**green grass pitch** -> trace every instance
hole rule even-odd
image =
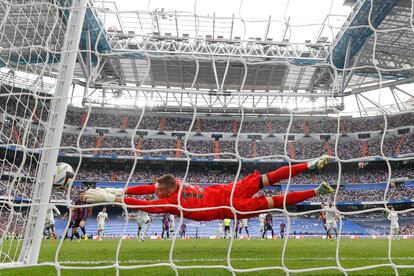
[[[62,266],[61,275],[116,275],[116,268],[109,267],[115,263],[118,240],[105,240],[101,241],[91,240],[79,242],[66,240],[63,244],[59,257]],[[168,263],[171,241],[155,240],[148,240],[141,242],[134,240],[124,240],[118,255],[122,268],[119,275],[175,275],[174,271],[168,266],[140,268],[132,268],[130,266]],[[336,247],[337,243],[333,240],[321,240],[317,239],[297,240],[290,239],[287,245],[284,264],[289,269],[297,269],[336,266]],[[231,266],[235,269],[247,269],[264,267],[281,266],[283,240],[253,240],[235,240],[231,252]],[[223,266],[227,265],[228,240],[193,240],[177,240],[173,252],[174,263],[178,266]],[[340,265],[345,268],[351,268],[388,263],[388,240],[375,240],[362,239],[358,240],[340,240]],[[414,240],[393,240],[392,245],[392,259],[395,265],[414,265]],[[0,276],[25,275],[31,276],[40,275],[57,275],[55,266],[46,266],[20,269],[8,269],[0,270]],[[179,275],[232,275],[226,268],[183,268],[178,270]],[[56,241],[44,241],[39,262],[53,262],[57,245]],[[392,267],[382,267],[349,273],[348,275],[396,275]],[[252,272],[238,272],[237,275],[284,275],[284,270],[275,269]],[[299,274],[302,275],[344,275],[340,271],[332,269]],[[400,275],[414,275],[414,268],[401,268],[397,270]],[[82,268],[89,268],[94,266],[109,266],[98,270],[78,270]],[[63,267],[70,265],[71,269]],[[298,275],[293,272],[289,275]]]

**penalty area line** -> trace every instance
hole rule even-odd
[[[113,260],[101,260],[99,261],[62,261],[58,263],[61,264],[67,265],[71,264],[73,265],[80,264],[91,265],[108,264],[112,264],[116,262]],[[200,262],[228,261],[226,258],[198,258],[196,259],[178,259],[172,261],[175,263]],[[160,263],[169,263],[169,260],[125,260],[118,262],[121,264],[137,264]],[[339,259],[342,261],[387,261],[390,260],[386,257],[359,258],[349,258],[345,257]],[[284,261],[334,261],[337,259],[333,257],[319,258],[285,258]],[[264,261],[276,260],[275,258],[231,258],[231,261]],[[391,260],[414,260],[414,257],[396,257]]]

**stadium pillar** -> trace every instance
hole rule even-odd
[[[202,124],[201,119],[198,118],[196,122],[196,130],[198,135],[200,135],[202,132]]]
[[[166,118],[163,116],[160,118],[160,123],[159,127],[160,131],[158,132],[163,133],[164,133],[165,129]]]
[[[100,133],[96,141],[95,148],[95,149],[93,153],[94,155],[98,155],[99,151],[97,149],[101,148],[104,138],[104,137],[103,133]]]
[[[346,134],[346,131],[344,121],[341,117],[340,119],[340,126],[341,134],[344,135]]]
[[[141,155],[141,152],[140,151],[142,147],[143,141],[143,136],[139,136],[138,140],[136,144],[136,155],[139,156]]]
[[[295,159],[295,146],[294,141],[290,141],[288,142],[289,150],[289,154],[291,159]]]
[[[334,156],[333,151],[328,141],[325,141],[325,148],[328,154],[328,155],[333,156],[333,154]]]
[[[235,120],[233,120],[232,123],[232,133],[235,137],[237,135],[238,131],[238,122]]]
[[[181,152],[180,150],[182,142],[181,137],[177,137],[176,142],[176,152],[175,157],[177,158],[181,157]]]
[[[271,121],[272,120],[267,120],[266,122],[266,126],[267,132],[269,135],[273,135],[273,125]]]
[[[405,136],[403,135],[401,135],[398,143],[396,146],[395,150],[395,154],[398,155],[400,154],[401,150],[401,146],[404,144],[405,140]]]
[[[257,154],[257,147],[256,140],[252,139],[252,154],[253,158],[256,158]]]
[[[21,139],[20,135],[15,126],[15,124],[13,121],[12,129],[12,133],[14,138],[16,142],[16,144],[21,144]]]
[[[215,158],[219,158],[220,150],[220,144],[219,140],[215,140],[214,143],[214,154]]]
[[[83,128],[87,118],[88,114],[88,112],[86,111],[84,111],[81,118],[80,122],[79,129],[82,129]]]
[[[53,177],[56,167],[57,158],[62,135],[63,128],[73,77],[79,45],[87,4],[87,0],[73,0],[68,20],[66,26],[66,31],[59,64],[54,97],[51,104],[49,117],[45,135],[44,148],[42,151],[36,181],[33,190],[30,209],[22,248],[19,257],[19,262],[26,264],[34,265],[38,262],[38,258],[43,237],[43,233],[52,186]]]
[[[121,123],[120,128],[121,131],[125,131],[127,129],[128,125],[128,115],[125,115]]]
[[[366,139],[364,139],[362,143],[362,157],[365,158],[367,153],[367,148],[368,140]]]
[[[310,133],[308,125],[306,120],[304,120],[303,123],[304,132],[305,136],[309,136],[309,132]]]

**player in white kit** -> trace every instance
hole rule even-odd
[[[337,226],[337,221],[339,217],[338,216],[336,212],[336,210],[333,206],[333,204],[330,200],[330,202],[328,202],[328,206],[326,206],[324,210],[326,215],[326,230],[328,234],[329,237],[330,235],[330,229],[333,228],[336,237],[336,239],[338,235]]]
[[[170,235],[172,238],[173,233],[174,235],[175,227],[175,219],[174,215],[171,214],[169,217],[169,227]]]
[[[224,229],[223,222],[221,221],[219,221],[217,230],[217,237],[218,239],[222,237],[224,233]]]
[[[241,237],[241,233],[243,229],[245,229],[247,236],[248,239],[250,239],[250,236],[248,228],[248,220],[247,218],[239,220],[241,221],[241,223],[239,229],[240,239]]]
[[[388,215],[388,220],[392,221],[391,222],[391,227],[392,235],[399,235],[399,221],[398,214],[392,206]]]
[[[105,224],[105,220],[109,223],[108,215],[106,212],[106,207],[103,207],[101,212],[99,212],[97,216],[98,230],[98,239],[101,240],[102,240],[102,236],[104,229]]]
[[[55,218],[54,220],[55,213],[60,216],[61,214],[57,207],[54,204],[50,203],[48,207],[47,212],[46,218],[45,227],[47,231],[49,239],[51,239],[53,240],[57,238],[57,235],[55,231]]]
[[[151,224],[151,218],[148,213],[140,210],[137,215],[138,230],[137,237],[140,241],[143,241],[146,236],[147,232],[148,229]],[[142,228],[144,228],[143,230],[142,232]]]
[[[265,223],[265,219],[267,214],[265,213],[263,213],[259,215],[259,223],[260,233],[260,237],[262,237],[264,230]]]

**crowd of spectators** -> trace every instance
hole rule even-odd
[[[36,99],[32,96],[25,94],[18,94],[8,93],[0,89],[0,113],[6,114],[11,117],[17,117],[27,119],[31,118],[34,123],[41,121],[46,121],[49,113],[49,100],[40,97]]]
[[[144,156],[158,156],[175,157],[177,147],[184,150],[184,140],[180,141],[178,145],[176,139],[168,138],[150,138],[134,136],[132,145],[130,136],[113,136],[105,135],[101,136],[102,144],[97,144],[100,135],[82,135],[79,139],[79,148],[82,149],[84,154],[91,153],[106,155],[116,154],[117,155],[135,155],[135,149],[143,150],[137,155]],[[335,155],[335,141],[323,141],[311,138],[304,138],[297,141],[287,143],[286,152],[290,158],[301,160],[315,158],[324,154]],[[382,156],[381,149],[381,139],[377,137],[364,141],[347,137],[346,139],[339,139],[337,149],[338,157],[343,160],[352,159],[370,156]],[[222,140],[217,142],[213,140],[201,140],[189,139],[187,145],[187,149],[190,155],[204,154],[221,159],[236,159],[236,141]],[[272,139],[253,141],[239,140],[238,145],[238,153],[243,158],[247,158],[269,156],[280,156],[285,155],[285,142],[272,137]],[[390,135],[385,138],[383,145],[383,152],[386,157],[394,157],[403,154],[407,154],[414,153],[414,133],[408,133],[395,136]],[[76,152],[78,136],[76,134],[64,133],[61,142],[62,152]],[[140,146],[137,145],[140,138],[142,141]],[[182,152],[181,157],[186,156]],[[216,145],[218,150],[216,155]]]
[[[315,116],[311,117],[306,117],[294,116],[291,125],[290,133],[336,133],[339,125],[340,133],[348,133],[372,131],[378,131],[383,129],[385,124],[384,115],[359,118],[342,117],[340,121],[335,117],[326,116],[322,117]],[[46,121],[49,113],[49,101],[41,98],[36,101],[34,97],[8,93],[7,96],[0,96],[0,113],[5,113],[12,117],[28,118],[32,117],[33,122]],[[123,127],[132,129],[136,127],[141,117],[141,110],[134,113],[126,113],[121,111],[100,109],[91,109],[89,116],[87,125],[95,127]],[[290,116],[261,116],[251,117],[247,116],[243,119],[241,132],[246,133],[286,133],[290,120]],[[162,124],[164,130],[175,131],[186,131],[191,127],[192,115],[164,116],[157,114],[146,111],[139,125],[138,129],[159,130]],[[193,126],[194,131],[198,130],[202,132],[232,132],[237,131],[241,123],[241,117],[200,116],[197,117]],[[414,121],[414,113],[404,113],[393,115],[386,115],[388,129],[413,125]],[[85,120],[85,113],[88,113],[88,109],[74,108],[69,108],[66,115],[65,123],[71,125],[80,126],[81,122]],[[126,116],[127,117],[125,126],[122,126],[124,122]]]
[[[356,184],[357,183],[375,183],[386,182],[388,178],[388,171],[384,168],[377,167],[360,169],[358,168],[350,167],[342,170],[340,183]],[[101,168],[93,167],[91,168],[81,167],[76,178],[80,180],[97,181],[126,181],[130,175],[132,168],[127,167],[119,168],[111,168],[111,166],[103,166],[102,164]],[[197,167],[190,166],[186,179],[187,182],[194,183],[229,183],[234,181],[237,170],[227,170],[211,171]],[[131,176],[131,182],[149,182],[163,174],[170,173],[174,175],[178,178],[183,179],[186,172],[186,168],[160,168],[148,166],[143,167],[138,163]],[[291,184],[309,184],[320,183],[325,180],[335,185],[338,181],[338,171],[336,167],[332,166],[333,167],[323,171],[312,171],[303,173],[292,178]],[[391,179],[402,178],[414,179],[413,167],[409,166],[407,167],[398,167],[392,168]],[[253,171],[247,166],[241,168],[239,180]],[[287,184],[288,180],[284,180],[280,184]],[[269,170],[262,170],[261,173],[267,173]]]
[[[400,234],[403,235],[414,235],[414,223],[410,223],[408,224],[402,225],[400,228]]]
[[[289,125],[290,120],[289,116],[269,117],[246,117],[242,123],[239,117],[211,117],[197,117],[193,126],[193,131],[210,132],[236,132],[241,125],[241,133],[286,133]],[[105,110],[96,111],[92,110],[89,115],[87,126],[100,127],[117,127],[134,129],[137,125],[142,113],[130,114]],[[161,116],[157,114],[145,113],[137,129],[152,130],[160,130],[161,126],[164,130],[171,131],[186,131],[190,128],[193,117],[189,115],[173,116]],[[308,118],[300,117],[293,117],[290,133],[336,133],[338,128],[338,119],[335,117],[312,117]],[[340,133],[348,133],[372,131],[379,131],[383,130],[385,124],[385,120],[383,116],[372,116],[374,117],[358,118],[343,117],[340,121]],[[413,124],[414,120],[414,113],[405,113],[396,115],[387,115],[387,128],[391,129],[403,126],[409,126]],[[79,109],[70,109],[67,113],[65,124],[79,126],[84,119],[85,110]],[[126,123],[123,127],[121,127],[124,122]]]
[[[24,234],[24,230],[26,219],[25,220],[26,215],[26,211],[17,211],[10,208],[3,204],[4,205],[0,205],[0,238],[5,239],[10,239],[21,238]]]
[[[61,141],[62,152],[74,153],[78,151],[77,141],[84,154],[125,155],[135,155],[135,148],[145,151],[137,154],[143,156],[165,156],[169,157],[184,156],[182,153],[177,155],[176,147],[183,149],[184,142],[177,143],[176,138],[167,137],[161,138],[151,138],[134,136],[131,144],[131,138],[128,134],[110,135],[105,134],[97,135],[81,135],[74,133],[64,132]],[[7,97],[0,97],[0,113],[7,114],[0,123],[0,143],[5,144],[23,144],[30,149],[41,148],[44,140],[44,130],[33,123],[30,128],[19,116],[26,118],[34,114],[24,105],[31,106],[32,99],[25,102],[21,100],[12,100]],[[338,157],[342,159],[351,159],[369,156],[381,156],[381,135],[368,139],[355,139],[348,136],[339,136],[337,148]],[[305,159],[314,158],[323,154],[335,155],[335,141],[331,140],[324,141],[310,137],[305,137],[295,141],[288,141],[286,149],[286,155],[294,159]],[[252,139],[251,141],[239,140],[237,149],[240,156],[246,158],[285,154],[285,142],[274,137],[269,137],[262,140]],[[232,140],[222,140],[216,142],[211,138],[197,140],[189,138],[187,148],[190,153],[199,154],[207,154],[211,157],[226,159],[235,158],[236,150],[236,142]],[[403,134],[387,134],[382,147],[383,152],[388,158],[403,154],[414,153],[414,133],[405,133]],[[305,119],[298,118],[292,125],[291,133],[335,132],[337,120],[329,117]],[[241,131],[264,133],[270,132],[279,133],[285,133],[288,125],[286,119],[269,120],[260,118],[246,118]],[[152,115],[143,117],[142,128],[160,130],[160,121],[164,121],[164,129],[178,131],[187,129],[191,123],[192,117],[163,117]],[[235,132],[240,123],[231,119],[206,117],[197,119],[194,128],[206,131]],[[383,116],[366,118],[344,119],[341,126],[346,132],[380,130],[383,123]],[[91,112],[88,125],[117,127],[115,122],[122,121],[125,114],[109,112]],[[410,126],[414,125],[414,112],[388,116],[389,127]],[[74,124],[83,117],[81,109],[69,109],[66,123]],[[139,114],[129,114],[126,127],[134,127],[129,125],[139,118]],[[10,103],[14,103],[16,106],[13,110]],[[48,108],[45,103],[39,107]]]

